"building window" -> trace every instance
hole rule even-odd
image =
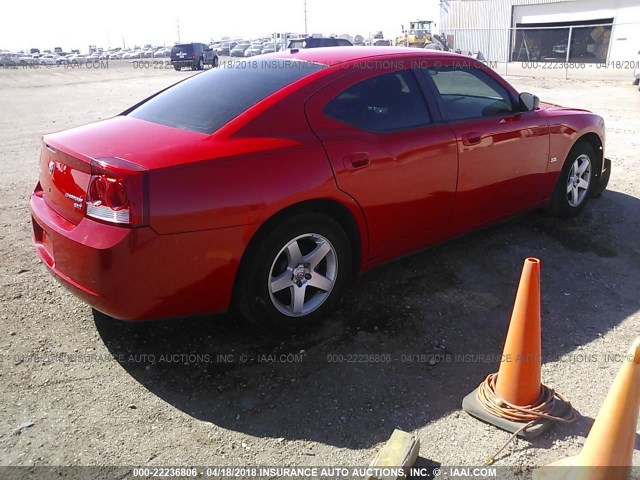
[[[511,61],[565,62],[566,61],[578,63],[601,63],[606,61],[609,49],[613,18],[594,20],[586,22],[563,22],[540,24],[517,24],[515,32],[511,58]]]

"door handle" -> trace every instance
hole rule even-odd
[[[360,152],[344,156],[343,163],[346,169],[352,170],[357,169],[364,168],[370,165],[370,157],[368,153],[364,152]]]
[[[474,132],[476,131],[472,132],[468,132],[463,134],[462,137],[462,141],[464,145],[474,145],[480,143],[482,136],[480,132]]]

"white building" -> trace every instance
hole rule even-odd
[[[625,61],[637,61],[640,48],[640,0],[440,0],[440,32],[445,35],[453,49],[473,53],[480,52],[481,58],[492,61],[504,62],[511,61],[544,61],[590,63]]]

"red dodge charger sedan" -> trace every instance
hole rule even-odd
[[[220,312],[233,307],[256,323],[285,326],[305,325],[323,317],[336,303],[349,279],[356,273],[393,258],[533,208],[544,207],[563,217],[581,212],[589,198],[604,191],[611,165],[604,157],[604,119],[587,111],[540,103],[536,96],[519,92],[479,61],[449,53],[400,48],[339,47],[278,52],[195,75],[158,93],[110,119],[43,137],[39,181],[30,199],[35,250],[44,263],[64,286],[97,310],[118,319],[141,320]]]

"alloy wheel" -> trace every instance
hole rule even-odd
[[[580,154],[574,161],[570,169],[567,179],[567,187],[566,191],[567,195],[567,201],[571,207],[577,207],[581,205],[586,198],[590,184],[591,178],[591,162],[589,156],[585,154]]]
[[[276,309],[283,314],[292,317],[299,317],[307,315],[317,309],[326,301],[335,285],[338,274],[338,258],[335,248],[328,239],[318,234],[306,233],[291,240],[279,251],[271,266],[268,281],[268,289],[271,301]]]

